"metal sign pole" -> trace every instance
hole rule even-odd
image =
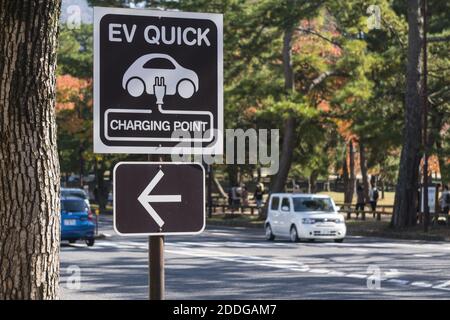
[[[165,296],[165,282],[164,249],[164,236],[150,236],[149,239],[149,296],[150,300],[164,300]]]
[[[212,171],[213,169],[211,164],[209,165],[208,166],[208,218],[212,218],[212,207],[213,203],[212,198]]]
[[[148,248],[149,252],[148,256],[149,274],[149,300],[165,300],[165,276],[164,253],[164,236],[149,236],[148,243]],[[161,157],[154,155],[148,155],[148,160],[162,161]]]

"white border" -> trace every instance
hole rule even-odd
[[[223,154],[223,139],[212,139],[217,141],[213,146],[201,147],[175,147],[152,147],[130,146],[108,146],[103,143],[100,138],[100,107],[99,103],[100,85],[100,54],[99,30],[100,22],[103,16],[109,14],[121,14],[139,16],[149,16],[200,19],[206,19],[215,23],[217,30],[217,68],[218,86],[217,90],[218,98],[217,104],[218,132],[222,132],[222,138],[224,133],[223,122],[223,24],[223,15],[214,13],[203,13],[155,10],[119,8],[114,8],[94,7],[94,30],[93,32],[94,44],[94,108],[93,147],[94,153],[119,153],[142,154],[172,154],[176,153],[189,154],[214,154],[218,155]]]
[[[164,141],[173,142],[210,142],[214,140],[213,131],[209,130],[210,135],[206,138],[192,138],[188,139],[178,138],[167,138],[145,137],[110,137],[108,133],[108,117],[110,113],[152,113],[152,110],[128,109],[106,109],[104,117],[104,134],[107,139],[111,141],[155,141],[166,142]],[[210,126],[212,128],[213,120],[213,116],[211,112],[207,111],[192,112],[188,111],[178,110],[163,110],[159,107],[160,113],[173,114],[181,114],[196,115],[194,114],[209,116]]]
[[[200,163],[196,162],[147,162],[143,161],[139,162],[129,161],[124,161],[116,164],[113,171],[113,227],[116,233],[121,236],[163,236],[170,235],[197,235],[203,232],[206,226],[206,212],[205,205],[206,207],[205,180],[205,169]],[[119,232],[116,226],[116,171],[119,166],[124,164],[127,165],[141,164],[154,165],[161,165],[165,166],[170,165],[195,165],[199,166],[202,170],[203,178],[203,206],[202,204],[203,212],[203,224],[202,228],[198,231],[194,232],[169,232],[147,233],[123,233]]]

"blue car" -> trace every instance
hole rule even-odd
[[[93,246],[95,242],[95,224],[93,215],[88,205],[83,199],[76,197],[61,197],[61,240],[67,240],[71,243],[74,243],[78,240],[84,240],[88,246]]]

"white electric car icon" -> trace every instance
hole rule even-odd
[[[165,95],[174,95],[177,93],[182,97],[186,99],[191,97],[194,93],[198,91],[199,85],[198,75],[193,71],[179,65],[175,59],[165,54],[153,53],[142,56],[132,63],[123,76],[122,86],[132,97],[139,97],[145,92],[150,95],[154,94],[155,78],[164,78],[166,87]]]

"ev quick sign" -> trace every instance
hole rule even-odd
[[[94,153],[155,153],[159,154],[182,153],[208,153],[221,154],[223,150],[222,134],[223,130],[223,32],[222,14],[192,13],[136,9],[102,8],[94,7]]]

